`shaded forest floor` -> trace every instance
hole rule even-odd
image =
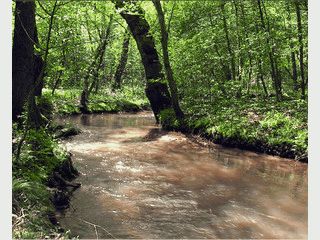
[[[210,103],[206,103],[199,105],[188,106],[184,108],[189,109],[186,125],[187,130],[201,134],[214,142],[228,146],[251,150],[294,159],[307,162],[308,158],[307,154],[308,142],[307,109],[307,101],[303,100],[289,100],[280,102],[270,99],[265,100],[262,98],[241,98],[239,99],[218,99]]]

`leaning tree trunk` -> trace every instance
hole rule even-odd
[[[111,27],[113,20],[113,15],[110,15],[110,20],[107,27],[106,26],[105,34],[100,36],[101,41],[98,46],[93,60],[89,67],[85,76],[84,77],[84,83],[83,90],[80,97],[80,111],[83,113],[88,113],[90,112],[88,107],[89,97],[90,94],[93,88],[95,83],[95,79],[97,78],[98,72],[100,70],[105,53],[108,39],[111,31]],[[89,80],[92,74],[94,78],[92,83],[90,87],[89,86]]]
[[[118,66],[117,67],[114,77],[114,81],[113,90],[122,88],[121,87],[121,82],[122,76],[126,66],[128,58],[128,54],[130,41],[130,35],[128,30],[126,30],[124,34],[124,38],[122,46],[122,50]]]
[[[26,2],[18,1],[16,2],[15,17],[15,22],[13,42],[12,57],[12,117],[14,121],[17,120],[18,116],[22,113],[24,104],[28,98],[31,89],[34,83],[34,46],[35,24],[35,3],[31,1]]]
[[[136,12],[128,11],[128,12],[124,9],[125,5],[124,1],[120,0],[114,0],[116,8],[121,10],[120,14],[126,21],[135,40],[140,53],[145,72],[146,80],[147,80],[145,92],[155,116],[157,122],[159,122],[159,115],[162,110],[167,109],[172,109],[171,102],[171,97],[169,92],[168,87],[164,79],[164,75],[162,73],[162,66],[160,62],[153,37],[149,31],[150,27],[148,23],[144,17],[144,11],[136,5]]]
[[[39,54],[34,53],[33,66],[34,72],[34,76],[33,85],[30,90],[28,96],[28,123],[29,123],[31,127],[38,129],[44,122],[44,120],[38,107],[36,101],[36,96],[41,96],[41,93],[43,85],[44,63],[43,59],[42,58]],[[39,45],[39,41],[38,39],[36,23],[35,24],[34,44]]]
[[[163,59],[165,71],[171,94],[172,101],[172,105],[175,112],[175,114],[178,119],[182,119],[184,116],[184,114],[181,109],[179,105],[178,96],[178,92],[175,80],[174,81],[173,72],[170,63],[168,49],[168,34],[165,22],[165,19],[160,0],[152,0],[157,12],[158,16],[159,23],[161,31],[161,43],[162,47]]]
[[[88,98],[91,93],[94,87],[96,87],[96,93],[98,89],[99,75],[99,71],[103,68],[104,64],[103,63],[107,47],[108,41],[110,37],[112,24],[113,24],[113,15],[110,15],[110,20],[106,29],[105,35],[101,37],[103,38],[103,42],[102,40],[102,46],[100,50],[100,54],[96,67],[93,72],[93,79],[90,87],[88,93]]]

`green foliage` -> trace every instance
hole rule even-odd
[[[47,213],[54,211],[50,198],[51,194],[46,186],[46,182],[48,178],[57,167],[67,160],[67,154],[65,150],[59,146],[57,142],[53,138],[50,133],[44,129],[37,130],[31,129],[18,129],[16,126],[13,133],[14,141],[19,142],[14,145],[13,151],[12,174],[13,211],[14,215],[13,222],[13,232],[14,238],[43,238],[50,235],[57,236],[57,229],[48,221]],[[19,156],[17,156],[18,147],[21,140],[22,142]]]
[[[51,120],[53,116],[54,108],[54,106],[51,99],[47,96],[41,96],[36,99],[37,101],[37,105],[41,113],[47,120]]]
[[[33,182],[44,183],[48,177],[56,167],[66,160],[67,156],[66,151],[62,149],[49,133],[45,129],[35,130],[31,129],[24,131],[28,131],[25,137],[21,148],[19,157],[17,159],[16,153],[17,149],[14,149],[13,164],[13,178],[27,180]],[[20,134],[16,135],[16,141],[21,141],[22,136]]]
[[[97,94],[92,94],[89,103],[89,109],[92,113],[107,112],[135,112],[149,107],[149,104],[145,96],[138,95],[134,93],[131,89],[124,88],[123,90],[116,93],[109,91],[100,92]],[[80,113],[79,108],[79,104],[78,100],[80,95],[80,91],[75,89],[76,90],[57,90],[53,97],[48,89],[44,91],[44,96],[52,100],[54,107],[54,111],[59,114],[63,115],[68,114],[75,114]]]
[[[301,127],[301,119],[295,119],[285,115],[282,113],[268,112],[263,120],[260,121],[261,131],[265,134],[267,142],[273,145],[288,144],[292,146],[294,150],[299,151],[307,151],[307,143],[308,141],[307,130]]]
[[[213,135],[217,138],[230,138],[253,145],[260,141],[269,146],[284,146],[297,152],[307,152],[307,112],[306,101],[300,100],[301,90],[293,85],[301,86],[302,80],[299,58],[299,49],[303,48],[303,64],[307,66],[307,5],[305,1],[298,1],[301,11],[302,33],[302,46],[298,38],[299,34],[295,2],[285,1],[262,1],[259,10],[259,1],[182,1],[162,3],[169,32],[169,49],[170,61],[177,84],[182,107],[188,117],[185,123],[178,123],[171,111],[165,110],[160,117],[163,125],[177,128],[184,124],[191,129],[204,129],[207,134]],[[96,91],[91,92],[88,105],[91,112],[104,112],[137,111],[149,105],[144,93],[145,79],[140,56],[136,44],[131,41],[129,49],[128,62],[123,76],[121,89],[115,93],[110,90],[114,84],[114,76],[121,53],[123,38],[127,25],[120,15],[115,13],[114,3],[97,2],[93,4],[78,2],[73,4],[62,5],[56,13],[50,52],[48,59],[48,73],[46,78],[47,86],[51,88],[58,79],[62,80],[55,95],[51,97],[49,89],[46,93],[53,103],[55,111],[61,114],[79,113],[79,101],[88,67],[92,62],[102,34],[113,13],[115,20],[111,28],[111,33],[104,58],[102,62],[103,66],[97,75],[99,82]],[[151,25],[150,33],[154,37],[159,54],[161,47],[161,36],[158,24],[151,24],[156,22],[157,14],[151,2],[141,2],[137,4],[132,2],[124,5],[120,10],[135,11],[138,5],[144,9],[146,19]],[[40,43],[45,42],[49,22],[38,16],[38,27]],[[282,102],[276,102],[275,78],[272,74],[272,64],[276,67],[277,79],[281,79]],[[294,54],[297,73],[297,77],[294,81],[292,53]],[[53,4],[49,2],[43,5],[48,9],[52,9]],[[46,15],[42,8],[38,8],[39,15]],[[91,73],[89,85],[94,77]],[[303,75],[307,76],[306,66]]]
[[[159,117],[160,122],[163,128],[166,129],[170,130],[171,129],[179,129],[180,125],[180,121],[176,118],[174,110],[171,108],[167,108],[169,109],[165,109],[160,112]]]
[[[302,100],[283,102],[279,103],[275,101],[270,103],[256,99],[251,100],[244,98],[242,99],[236,99],[220,100],[201,108],[195,106],[193,107],[189,106],[188,126],[192,129],[196,129],[204,132],[216,140],[221,141],[221,138],[236,141],[239,145],[243,144],[264,147],[260,144],[265,144],[265,151],[272,148],[283,149],[287,151],[292,151],[297,158],[305,157],[307,153],[308,139],[306,120],[307,106],[307,102]],[[284,150],[278,150],[280,154]]]

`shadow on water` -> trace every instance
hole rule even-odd
[[[81,238],[225,238],[273,238],[284,238],[307,239],[307,165],[281,158],[236,149],[226,148],[178,133],[163,131],[156,126],[150,113],[131,114],[88,115],[67,117],[58,121],[70,122],[83,129],[83,133],[64,143],[73,154],[73,161],[82,174],[77,180],[82,182],[82,187],[76,191],[71,202],[72,207],[64,212],[60,213],[59,220],[62,226]]]

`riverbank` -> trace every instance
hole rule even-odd
[[[230,147],[234,147],[278,156],[298,160],[302,162],[308,162],[308,154],[307,150],[308,146],[307,109],[307,102],[303,100],[294,100],[278,102],[268,100],[268,102],[261,99],[252,99],[245,98],[237,100],[220,99],[212,103],[199,106],[183,106],[189,110],[184,121],[180,122],[174,118],[173,112],[167,111],[162,112],[161,116],[162,124],[166,129],[198,134],[215,143]]]
[[[60,146],[55,138],[53,129],[47,130],[18,129],[14,125],[13,138],[13,150],[12,173],[13,178],[12,199],[13,203],[12,208],[12,233],[14,238],[19,239],[38,239],[51,238],[60,239],[69,238],[69,233],[60,227],[55,217],[55,210],[69,207],[71,192],[80,186],[69,182],[78,176],[77,170],[73,167],[70,154]]]
[[[110,91],[102,92],[97,93],[99,94],[91,94],[88,106],[90,113],[107,113],[130,112],[136,112],[150,109],[149,104],[147,98],[133,92],[128,89],[121,92],[114,93]],[[53,106],[53,113],[60,115],[64,115],[81,114],[79,106],[79,101],[81,93],[81,90],[72,89],[70,90],[57,90],[53,96],[50,89],[44,89],[43,92],[44,101],[52,102]]]

